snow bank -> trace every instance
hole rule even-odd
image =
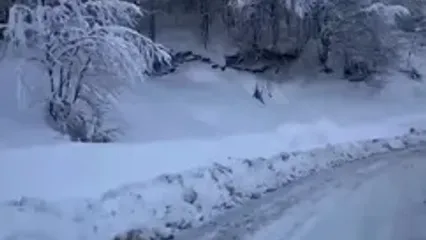
[[[284,152],[269,158],[243,159],[229,159],[227,164],[214,163],[210,166],[174,174],[165,174],[149,181],[127,185],[108,191],[97,199],[75,200],[51,202],[27,198],[3,203],[0,209],[0,239],[62,239],[111,239],[118,233],[122,233],[132,229],[139,229],[133,233],[147,237],[151,235],[155,239],[165,239],[182,230],[198,226],[229,209],[240,205],[250,199],[254,199],[286,185],[295,180],[323,169],[336,167],[344,163],[366,158],[375,155],[421,146],[426,143],[426,131],[409,130],[410,132],[397,137],[368,140],[327,146],[306,151],[292,152]]]
[[[179,173],[202,166],[209,166],[214,162],[226,165],[230,162],[229,158],[239,158],[250,159],[271,156],[282,151],[305,151],[315,148],[323,147],[327,144],[336,144],[374,138],[388,138],[404,134],[409,127],[421,128],[426,120],[426,115],[410,115],[402,117],[380,120],[380,125],[376,122],[370,124],[342,125],[325,118],[320,119],[312,123],[289,122],[282,124],[274,131],[251,134],[245,134],[209,139],[174,140],[132,144],[124,143],[106,144],[84,144],[72,143],[35,146],[0,150],[0,202],[25,196],[29,196],[50,201],[59,201],[71,198],[96,198],[111,188],[134,182],[142,182],[149,181],[164,173]],[[186,131],[192,128],[186,126]]]

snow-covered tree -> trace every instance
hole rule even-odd
[[[5,30],[6,35],[12,48],[24,54],[26,62],[31,61],[40,64],[46,73],[46,77],[42,79],[20,80],[21,92],[20,96],[27,94],[29,89],[35,86],[44,89],[42,97],[46,100],[46,109],[49,122],[53,123],[56,129],[68,134],[74,139],[82,141],[107,141],[105,134],[110,130],[103,129],[105,112],[125,86],[145,79],[145,74],[156,70],[159,64],[170,64],[171,58],[166,49],[135,31],[133,27],[137,20],[142,14],[139,7],[131,3],[119,0],[60,0],[40,1],[16,4],[11,7],[9,14],[9,20]]]
[[[343,60],[343,68],[345,76],[351,80],[358,81],[362,81],[374,73],[381,70],[394,60],[396,60],[396,56],[395,52],[397,43],[394,40],[392,28],[389,24],[389,15],[384,16],[379,12],[374,10],[374,5],[369,5],[369,1],[351,0],[332,0],[330,1],[318,1],[313,6],[312,15],[316,33],[315,35],[318,39],[320,43],[319,58],[320,62],[328,68],[327,63],[331,54]]]

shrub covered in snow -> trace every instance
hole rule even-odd
[[[396,62],[397,58],[397,42],[392,29],[394,17],[397,13],[389,14],[386,12],[390,7],[394,11],[395,6],[389,6],[382,4],[374,4],[365,8],[361,1],[354,0],[348,1],[336,1],[318,1],[313,4],[311,8],[313,25],[314,24],[315,37],[319,40],[319,59],[321,64],[328,68],[328,63],[333,57],[339,59],[345,77],[352,81],[364,81],[372,75],[382,70],[390,64]]]
[[[32,79],[30,83],[20,78],[20,99],[29,92],[29,88],[36,86],[44,90],[41,97],[45,99],[47,117],[54,128],[69,135],[75,140],[86,141],[110,141],[112,136],[107,133],[116,131],[109,129],[104,129],[105,113],[112,105],[113,101],[118,95],[123,87],[135,82],[144,80],[145,74],[151,72],[159,62],[167,64],[170,60],[170,55],[166,49],[135,31],[133,27],[137,20],[142,14],[138,6],[121,0],[54,0],[23,3],[16,4],[11,7],[9,14],[9,19],[5,32],[10,47],[24,55],[26,61],[31,61],[39,63],[46,73],[46,77],[42,79]],[[23,64],[21,70],[25,69]]]

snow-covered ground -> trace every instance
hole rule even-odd
[[[378,154],[394,154],[396,150],[415,148],[425,143],[426,133],[420,130],[407,133],[410,128],[425,129],[426,111],[426,88],[423,83],[408,80],[397,74],[390,76],[387,86],[381,90],[324,76],[314,81],[308,76],[291,80],[273,90],[273,97],[263,105],[251,97],[254,84],[258,77],[233,71],[219,72],[196,64],[184,67],[176,74],[135,86],[120,99],[118,106],[119,123],[125,132],[119,142],[107,145],[79,144],[71,143],[47,127],[40,112],[40,99],[30,100],[31,106],[21,106],[16,99],[16,60],[6,58],[0,62],[1,81],[0,86],[0,203],[0,239],[111,239],[113,235],[134,228],[154,228],[164,234],[198,226],[229,210],[284,186],[297,179],[318,171]],[[43,77],[34,66],[28,66],[24,73],[27,78]],[[153,233],[147,230],[144,235]]]
[[[165,174],[150,180],[134,182],[112,188],[95,197],[64,197],[70,189],[75,194],[79,187],[87,191],[92,179],[109,179],[107,183],[113,184],[111,178],[126,174],[126,169],[136,168],[131,165],[127,166],[126,158],[115,159],[115,175],[95,176],[103,174],[102,170],[92,173],[90,168],[91,164],[81,165],[79,161],[73,167],[71,162],[62,162],[59,155],[57,159],[59,163],[42,159],[35,160],[33,156],[50,157],[51,149],[47,148],[6,152],[4,156],[7,161],[2,161],[1,188],[3,193],[26,194],[39,194],[39,198],[33,198],[28,195],[20,197],[9,195],[10,199],[0,204],[0,239],[111,239],[115,234],[125,232],[130,229],[141,229],[141,236],[157,236],[153,239],[164,239],[183,230],[200,226],[233,209],[237,209],[253,199],[261,198],[288,185],[289,183],[322,170],[329,170],[348,162],[367,162],[376,156],[386,158],[411,149],[425,148],[426,142],[426,132],[413,130],[409,133],[394,138],[367,140],[343,144],[330,145],[306,151],[286,152],[267,158],[231,158],[225,163],[216,163],[173,174]],[[69,148],[68,153],[64,148],[63,155],[71,154],[77,158],[85,157],[84,161],[91,161],[90,156],[86,155],[78,156],[76,149]],[[138,169],[143,180],[145,171],[142,162]],[[98,160],[98,167],[102,169],[103,162]],[[121,153],[125,156],[130,153],[124,149]],[[96,192],[95,183],[89,190]],[[376,168],[364,167],[364,172]],[[203,235],[209,231],[194,232]],[[53,199],[55,194],[63,199]],[[111,167],[111,162],[107,161],[106,165]],[[202,239],[200,238],[183,238],[187,239]],[[209,238],[213,239],[228,239],[226,238]]]
[[[126,140],[133,141],[142,141],[201,138],[205,139],[220,138],[231,135],[245,135],[249,133],[283,132],[287,135],[297,126],[303,126],[325,130],[331,134],[337,129],[360,125],[367,125],[372,124],[383,125],[390,121],[395,123],[404,119],[408,119],[415,115],[421,115],[425,112],[426,107],[423,103],[426,99],[426,89],[424,84],[405,79],[400,76],[392,77],[387,87],[381,91],[361,85],[352,84],[340,79],[324,79],[320,82],[303,83],[300,79],[292,81],[274,89],[273,99],[266,98],[266,106],[253,99],[252,94],[256,78],[248,74],[237,73],[231,71],[223,73],[207,69],[202,66],[196,66],[158,82],[142,84],[140,88],[135,89],[136,95],[127,97],[122,107],[122,113],[126,120],[129,133]]]

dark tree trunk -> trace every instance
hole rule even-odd
[[[279,20],[280,20],[278,8],[276,0],[272,0],[271,4],[270,5],[270,9],[271,17],[270,15],[271,20],[272,36],[272,44],[273,48],[276,48],[278,43],[280,34],[280,30],[279,25],[280,25]]]
[[[208,44],[210,35],[210,19],[209,4],[208,4],[210,0],[200,0],[200,4],[201,22],[201,31],[202,41],[205,49],[207,49]]]
[[[150,0],[148,4],[150,5],[148,7],[150,12],[149,21],[149,36],[154,42],[156,39],[156,16],[155,1],[151,0]]]

